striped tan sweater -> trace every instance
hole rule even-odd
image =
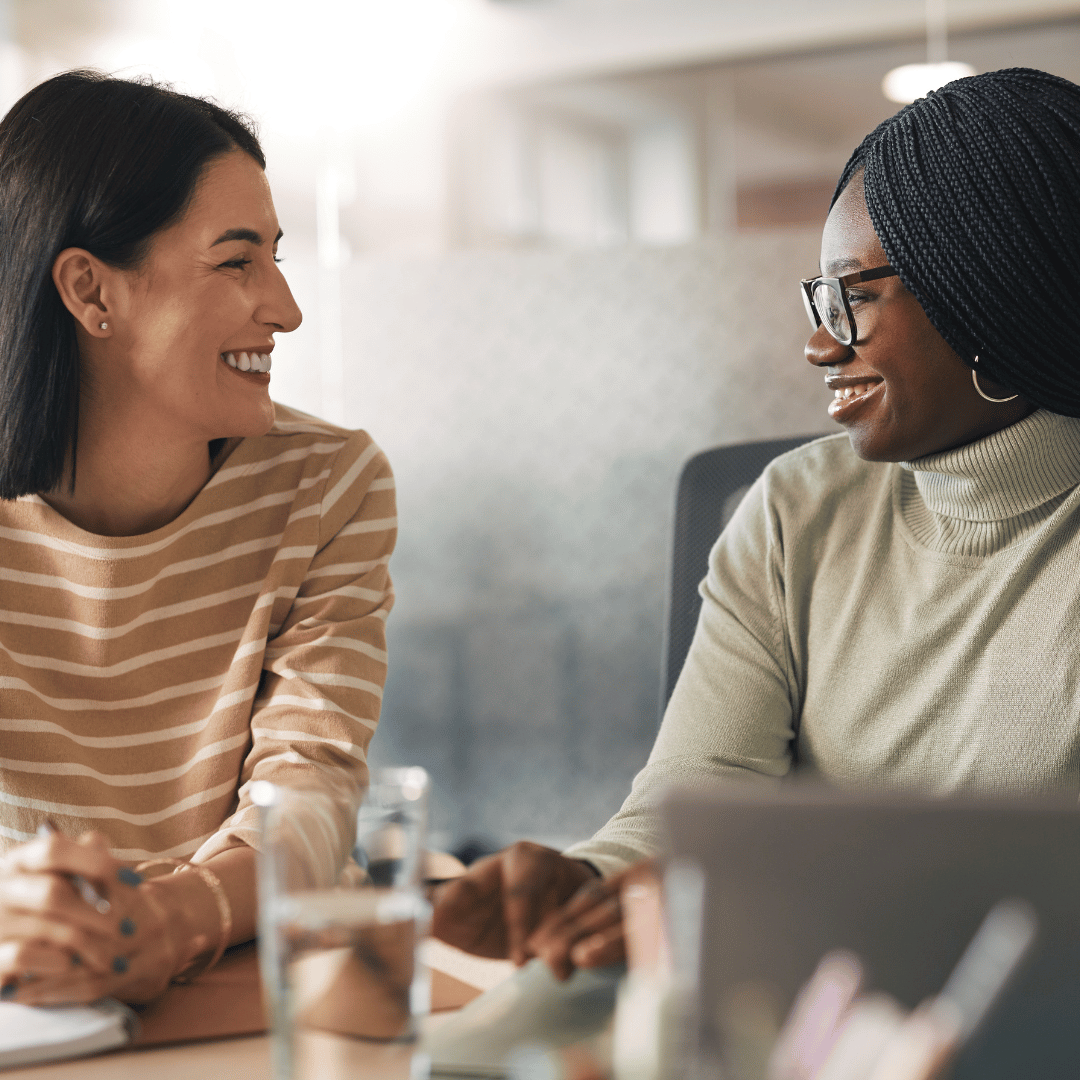
[[[34,496],[0,503],[0,833],[5,847],[29,838],[45,815],[72,834],[93,828],[107,834],[117,858],[133,861],[157,855],[206,858],[241,843],[257,846],[257,821],[246,790],[258,778],[321,791],[330,799],[311,799],[309,820],[297,823],[320,861],[319,877],[334,876],[346,856],[350,814],[366,782],[365,752],[378,718],[386,665],[384,630],[393,595],[387,569],[396,529],[394,483],[387,461],[365,432],[349,432],[277,405],[277,422],[266,436],[241,440],[184,512],[166,527],[143,535],[112,538],[83,532]]]

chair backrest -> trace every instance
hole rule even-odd
[[[811,435],[718,447],[701,452],[688,459],[681,473],[678,485],[667,617],[665,623],[660,711],[661,718],[683,666],[695,629],[701,604],[698,587],[707,572],[709,551],[751,485],[775,457],[820,436]]]

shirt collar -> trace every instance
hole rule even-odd
[[[979,440],[954,449],[900,464],[912,472],[924,504],[935,514],[970,521],[1002,521],[1033,510],[1080,484],[1080,418],[1067,417],[1040,409],[1019,422]]]

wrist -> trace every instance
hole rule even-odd
[[[603,879],[603,875],[601,872],[593,863],[586,859],[577,857],[573,857],[573,861],[580,863],[585,867],[597,878]]]
[[[220,919],[214,897],[203,881],[195,874],[188,872],[166,872],[147,880],[140,887],[160,913],[163,933],[170,942],[174,956],[174,977],[190,966],[192,961],[202,955],[212,955],[219,943],[221,934]]]

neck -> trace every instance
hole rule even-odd
[[[92,410],[87,410],[88,415],[80,416],[79,435],[74,489],[70,481],[70,463],[63,485],[41,497],[76,526],[94,534],[106,536],[131,536],[153,531],[171,522],[184,510],[209,479],[212,472],[207,439],[176,439],[177,433],[144,424],[128,423],[112,414],[107,428],[98,422]]]

